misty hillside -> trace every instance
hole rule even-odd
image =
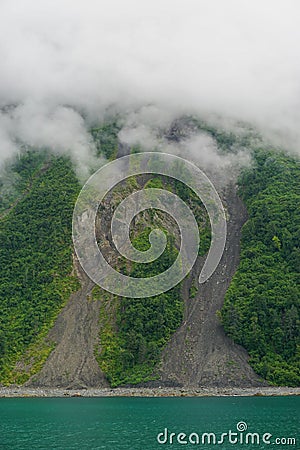
[[[154,225],[164,231],[167,237],[167,248],[159,259],[148,265],[129,263],[117,255],[110,245],[109,226],[111,211],[130,192],[151,187],[171,190],[187,202],[197,218],[201,240],[197,262],[191,273],[181,283],[165,293],[144,299],[120,298],[95,286],[84,274],[75,258],[72,243],[72,212],[82,185],[82,173],[71,157],[25,146],[7,163],[1,174],[0,219],[1,248],[0,315],[0,383],[4,385],[28,383],[32,385],[76,387],[118,385],[245,386],[264,384],[298,386],[300,382],[299,351],[300,261],[299,160],[262,142],[255,131],[249,129],[242,133],[236,129],[229,131],[194,118],[174,119],[170,126],[158,128],[156,136],[143,141],[159,152],[161,142],[184,156],[188,145],[193,149],[200,143],[209,150],[198,158],[215,183],[225,207],[228,223],[228,236],[224,256],[210,281],[199,287],[197,280],[210,244],[210,225],[204,206],[188,187],[172,179],[149,175],[129,178],[124,184],[117,187],[106,204],[101,205],[98,214],[98,237],[108,260],[112,261],[120,272],[136,277],[149,277],[161,272],[171,265],[179,249],[180,238],[175,224],[161,212],[148,212],[137,217],[131,232],[132,243],[141,251],[149,247],[148,236]],[[89,170],[95,171],[103,161],[144,150],[142,143],[145,136],[132,136],[130,128],[118,116],[90,127],[89,138],[95,151]]]

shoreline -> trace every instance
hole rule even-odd
[[[236,396],[240,397],[247,396],[300,396],[300,387],[294,388],[284,387],[230,388],[168,388],[164,387],[158,388],[99,388],[75,389],[57,388],[40,388],[18,387],[0,387],[0,398],[44,398],[59,397],[63,398],[78,397],[90,398],[93,397],[231,397]]]

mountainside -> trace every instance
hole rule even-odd
[[[53,349],[53,343],[44,341],[48,331],[53,325],[58,313],[68,300],[72,291],[77,290],[80,285],[72,274],[71,221],[74,202],[79,191],[79,185],[70,162],[63,158],[57,158],[35,152],[25,152],[12,168],[17,180],[16,187],[17,194],[12,201],[12,207],[3,210],[1,217],[0,232],[1,243],[0,250],[1,272],[0,298],[1,304],[0,330],[1,338],[1,349],[0,378],[3,383],[21,383],[40,368]],[[5,197],[1,203],[5,205]]]
[[[191,278],[187,280],[184,292],[185,308],[185,314],[183,323],[174,335],[163,353],[160,371],[160,378],[167,383],[197,387],[202,386],[256,386],[263,383],[247,363],[249,358],[246,351],[241,347],[235,344],[226,336],[218,318],[217,313],[222,307],[226,291],[237,268],[239,261],[241,228],[247,219],[246,209],[238,197],[234,186],[229,186],[224,193],[223,199],[228,215],[228,227],[226,247],[219,265],[210,279],[200,287],[194,298],[190,298],[190,288],[198,277],[203,263],[203,258],[199,257]]]
[[[299,269],[300,265],[299,162],[282,153],[251,146],[251,138],[228,133],[195,120],[177,121],[165,132],[166,140],[178,142],[196,130],[213,137],[221,155],[235,153],[239,146],[251,153],[254,162],[250,168],[243,169],[237,185],[234,179],[219,185],[219,193],[225,206],[228,223],[228,232],[226,246],[221,262],[212,277],[198,289],[197,279],[210,244],[210,226],[204,207],[188,188],[173,180],[151,176],[132,178],[122,185],[99,210],[99,242],[120,271],[131,276],[152,276],[166,269],[176,257],[180,240],[176,225],[160,212],[141,214],[136,218],[131,236],[134,245],[141,250],[147,250],[149,233],[155,224],[168,236],[168,245],[163,255],[148,267],[137,263],[129,264],[110,249],[109,226],[112,208],[131,191],[153,187],[168,189],[177,194],[189,204],[197,219],[202,240],[197,261],[191,273],[180,285],[158,296],[144,299],[126,299],[109,294],[94,285],[82,271],[72,254],[71,232],[72,212],[80,187],[70,161],[66,158],[50,156],[47,152],[24,151],[9,169],[14,181],[13,187],[3,182],[0,201],[1,264],[2,270],[0,285],[0,383],[71,387],[76,388],[140,384],[175,386],[251,386],[269,383],[296,386],[300,383],[299,354]],[[111,159],[140,149],[119,144],[117,136],[120,126],[116,120],[90,130],[99,153]],[[218,176],[212,173],[212,179],[218,187]]]
[[[251,356],[251,364],[258,373],[269,381],[280,384],[299,385],[299,326],[300,322],[299,311],[300,302],[299,283],[300,254],[299,250],[300,234],[300,178],[299,163],[280,155],[257,151],[256,156],[256,170],[245,171],[240,181],[240,194],[245,202],[250,216],[242,231],[242,244],[241,263],[226,295],[221,317],[226,332],[237,342],[247,348]]]

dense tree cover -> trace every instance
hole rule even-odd
[[[0,293],[0,383],[22,382],[39,367],[41,363],[48,355],[52,347],[42,342],[42,338],[46,335],[60,309],[71,293],[78,285],[75,279],[70,276],[72,269],[71,223],[74,203],[79,190],[79,186],[70,162],[64,158],[46,157],[34,152],[25,152],[14,165],[13,170],[19,174],[19,189],[21,193],[19,200],[0,222],[0,260],[1,270]],[[15,365],[22,358],[22,364]]]
[[[37,151],[23,151],[15,160],[9,161],[3,166],[0,175],[0,213],[6,214],[9,208],[13,207],[16,202],[29,190],[34,179],[41,174],[41,171],[46,168],[49,157],[48,153],[43,151],[35,152]]]
[[[96,146],[98,156],[103,155],[110,160],[115,158],[117,153],[118,145],[118,134],[121,127],[118,121],[116,119],[107,121],[97,127],[91,129],[91,134],[93,139]]]
[[[221,317],[225,330],[235,341],[247,349],[251,357],[251,363],[255,371],[268,381],[275,384],[297,386],[300,382],[300,334],[299,330],[300,282],[299,272],[300,264],[300,251],[299,247],[300,237],[300,175],[299,162],[281,154],[264,151],[255,151],[256,167],[245,172],[240,180],[240,193],[247,206],[249,219],[243,228],[241,258],[240,265],[227,293]]]

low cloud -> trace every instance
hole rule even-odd
[[[0,162],[16,152],[20,142],[58,152],[69,152],[83,171],[93,162],[94,148],[90,140],[88,130],[91,124],[101,121],[105,115],[118,113],[127,118],[125,134],[129,140],[131,126],[150,144],[154,129],[165,126],[175,118],[187,114],[194,114],[203,118],[220,116],[226,126],[240,120],[249,123],[275,144],[283,146],[296,154],[300,154],[300,29],[299,25],[300,5],[297,0],[274,0],[243,2],[239,0],[187,0],[171,0],[146,2],[113,0],[108,1],[32,0],[2,0],[0,7],[0,54],[1,58],[0,81]],[[204,153],[207,165],[211,161],[218,162],[212,147]]]

